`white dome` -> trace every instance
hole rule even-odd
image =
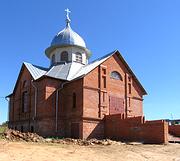
[[[55,36],[51,43],[51,46],[72,45],[76,45],[81,47],[86,48],[85,42],[84,41],[77,33],[72,30],[69,24],[67,24],[66,27]]]

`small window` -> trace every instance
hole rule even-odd
[[[128,89],[130,95],[131,93],[131,85],[132,84],[128,83]]]
[[[111,73],[111,78],[114,79],[118,80],[122,80],[122,77],[118,72],[114,71],[112,72]]]
[[[73,108],[76,108],[76,93],[73,93]]]
[[[76,54],[76,62],[81,63],[82,63],[82,54],[78,52]]]
[[[128,78],[129,82],[131,82],[131,77],[129,75]]]
[[[55,62],[55,55],[52,55],[52,64],[56,63]]]
[[[106,100],[106,94],[107,93],[103,92],[103,102],[107,101]]]
[[[103,88],[106,88],[106,77],[104,75],[102,78],[103,84]]]
[[[68,52],[67,51],[63,51],[61,54],[61,61],[69,62],[68,61]]]
[[[23,83],[22,87],[25,88],[27,87],[27,81],[25,81],[27,80],[23,81]]]
[[[23,113],[28,111],[28,95],[27,91],[24,91],[22,94],[22,111]]]
[[[16,125],[14,129],[17,130],[17,129]]]
[[[106,68],[102,68],[102,71],[103,75],[106,75]]]

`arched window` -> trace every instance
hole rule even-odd
[[[76,62],[81,63],[82,63],[82,54],[78,52],[76,54]]]
[[[26,91],[25,90],[22,94],[22,111],[23,113],[28,111],[28,92]]]
[[[73,108],[76,108],[76,93],[73,93]]]
[[[24,81],[23,82],[22,88],[26,88],[27,86],[27,81],[26,80]]]
[[[51,64],[53,65],[55,62],[55,54],[52,55]]]
[[[67,62],[68,60],[68,52],[67,51],[63,51],[61,54],[61,61],[63,61]]]
[[[120,75],[121,74],[116,71],[112,71],[114,72],[111,72],[111,78],[114,79],[118,80],[122,80],[122,76]]]

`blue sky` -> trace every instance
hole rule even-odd
[[[88,1],[80,0],[45,0],[26,0],[28,1],[20,0],[13,1],[7,0],[1,0],[0,5],[0,54],[1,58],[0,69],[0,123],[7,119],[7,102],[2,98],[12,92],[14,86],[21,66],[24,61],[45,67],[49,66],[49,61],[45,56],[44,51],[49,45],[52,39],[56,33],[64,28],[65,24],[65,14],[64,10],[68,7],[72,11],[70,15],[71,21],[71,27],[85,39],[88,48],[92,51],[91,61],[116,49],[119,50],[147,91],[148,95],[144,97],[144,113],[147,119],[180,118],[180,28],[180,0],[174,0],[108,0],[92,0]]]

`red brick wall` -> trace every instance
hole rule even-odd
[[[101,120],[97,121],[91,120],[83,120],[83,139],[88,139],[92,138],[103,139],[104,137],[104,122]]]
[[[82,87],[83,81],[84,80],[81,79],[65,84],[63,90],[60,91],[59,99],[58,120],[58,124],[60,124],[60,126],[58,126],[58,133],[65,133],[62,135],[66,137],[70,137],[72,136],[71,131],[71,125],[74,123],[78,123],[79,125],[79,138],[82,138],[82,125],[83,105],[83,89]],[[76,105],[74,109],[73,107],[73,93],[77,94],[76,95]],[[60,123],[63,121],[65,123]],[[62,131],[64,128],[64,132]]]
[[[96,69],[95,69],[83,78],[83,117],[89,117],[98,118],[99,116],[99,73],[98,75],[99,71],[97,67]]]
[[[48,117],[45,118],[36,120],[35,126],[36,130],[36,134],[37,133],[42,136],[54,136],[56,135],[55,128],[55,118],[46,118]]]
[[[83,102],[83,117],[87,117],[98,118],[99,116],[99,92],[97,90],[87,89],[84,88],[83,93],[83,97],[84,101]]]
[[[37,88],[37,101],[36,118],[35,115],[35,91],[33,85],[32,87],[32,78],[28,70],[24,66],[21,71],[14,93],[10,100],[9,123],[9,128],[16,128],[21,131],[21,126],[23,126],[24,131],[30,131],[32,125],[34,127],[34,131],[41,135],[46,136],[55,135],[66,136],[71,137],[71,123],[76,122],[80,122],[80,129],[82,129],[82,109],[83,101],[82,79],[66,84],[63,89],[59,91],[58,106],[58,122],[57,120],[58,128],[58,132],[56,132],[56,89],[61,88],[62,81],[46,77],[37,81],[34,81],[33,83]],[[28,100],[28,111],[24,113],[22,111],[22,91],[27,90],[29,95]],[[72,98],[74,91],[77,97],[76,104],[76,108],[73,108],[72,103]],[[24,89],[21,84],[26,80],[28,84],[26,88]],[[82,137],[82,130],[81,131],[79,137],[83,138]]]
[[[117,140],[136,141],[141,141],[145,143],[167,143],[168,141],[168,125],[165,121],[161,120],[157,121],[144,121],[144,117],[135,117],[124,119],[123,120],[121,115],[112,115],[110,116],[106,116],[105,123],[105,136],[108,138],[117,139]]]
[[[59,102],[59,106],[61,106],[61,109],[59,109],[59,114],[60,116],[64,116],[68,118],[72,117],[73,119],[74,117],[77,118],[82,117],[83,111],[82,112],[83,100],[83,87],[82,89],[83,80],[81,79],[74,81],[64,85],[64,86],[63,90],[60,91]],[[77,94],[76,95],[76,106],[77,107],[73,108],[73,93]]]
[[[40,134],[45,135],[43,134],[49,135],[49,131],[50,132],[54,133],[55,131],[54,125],[55,125],[54,121],[55,117],[55,90],[53,90],[59,86],[61,82],[53,79],[45,78],[38,81],[34,82],[33,83],[38,89],[37,96],[37,114],[35,118],[35,91],[33,85],[32,87],[32,81],[33,79],[31,75],[24,65],[23,67],[16,84],[16,87],[12,96],[11,97],[10,101],[11,107],[10,105],[9,120],[9,127],[14,128],[16,127],[19,130],[21,130],[21,126],[23,126],[24,131],[29,131],[31,130],[31,126],[33,126],[35,131]],[[28,94],[28,111],[23,113],[22,110],[22,92],[27,90]],[[24,89],[23,84],[24,80],[25,81],[27,82],[27,85]]]
[[[143,115],[142,104],[142,96],[143,98],[142,92],[134,79],[130,73],[125,67],[116,54],[115,54],[103,63],[104,66],[107,66],[107,79],[108,95],[111,95],[125,99],[124,100],[124,106],[126,106],[126,97],[127,99],[127,116],[133,117],[136,116],[141,116]],[[122,77],[123,80],[115,80],[110,77],[112,71],[116,71],[120,73]],[[132,84],[131,85],[131,94],[128,93],[129,89],[128,88],[128,83]],[[130,77],[130,81],[129,79]],[[128,103],[130,102],[130,104]],[[130,101],[129,100],[130,98]]]
[[[23,68],[19,77],[19,81],[18,79],[15,90],[13,97],[12,95],[13,99],[12,106],[11,105],[10,111],[13,111],[13,113],[10,117],[10,120],[17,121],[21,120],[19,119],[22,118],[20,119],[25,119],[30,117],[30,111],[32,111],[32,107],[31,105],[33,100],[32,100],[33,98],[28,99],[29,105],[29,111],[26,113],[22,113],[22,92],[26,90],[28,91],[28,95],[31,96],[31,92],[30,91],[34,92],[33,91],[31,83],[32,77],[26,68]],[[26,81],[27,81],[27,87],[23,88],[23,82]]]
[[[62,82],[57,80],[46,77],[47,78],[42,79],[39,81],[34,83],[37,88],[38,88],[37,99],[37,118],[54,117],[55,117],[56,103],[56,88],[59,88]]]
[[[169,125],[169,132],[170,134],[175,136],[180,137],[180,125]]]
[[[142,104],[142,92],[137,84],[137,83],[121,61],[119,59],[116,54],[114,55],[92,71],[84,77],[83,82],[83,118],[87,118],[86,123],[83,122],[83,138],[87,138],[92,136],[97,137],[98,135],[102,136],[103,131],[102,130],[103,128],[104,130],[104,124],[96,122],[91,122],[92,118],[97,119],[103,119],[105,115],[109,115],[109,96],[113,96],[115,97],[122,98],[124,101],[124,107],[126,104],[126,100],[127,102],[127,106],[128,110],[127,113],[128,117],[137,116],[141,116],[143,115]],[[119,80],[112,79],[111,80],[110,75],[112,71],[116,71],[120,73],[123,79]],[[131,82],[131,87],[132,89],[131,94],[126,93],[128,90],[127,84]],[[103,85],[103,81],[102,77],[106,77],[106,87],[105,89]],[[129,81],[128,77],[132,77]],[[100,133],[101,130],[101,134],[101,135],[96,133]],[[105,100],[102,100],[104,96]],[[127,100],[125,99],[127,96]]]
[[[143,106],[142,101],[134,98],[130,98],[130,107],[128,107],[129,111],[130,109],[129,116],[135,117],[133,116],[139,116],[143,115]]]
[[[101,118],[105,117],[103,116],[109,114],[109,96],[113,96],[115,97],[122,98],[124,101],[124,110],[127,103],[127,117],[142,116],[143,114],[143,101],[142,96],[143,98],[142,92],[140,88],[137,83],[129,72],[125,67],[124,65],[117,56],[116,54],[115,54],[107,60],[84,77],[84,81],[83,84],[84,88],[83,91],[84,95],[83,100],[84,100],[83,105],[83,116],[90,117]],[[122,81],[120,80],[111,79],[110,76],[112,71],[116,71],[120,73],[122,77]],[[103,69],[106,69],[106,81],[107,87],[103,88],[102,78],[103,74]],[[131,90],[132,88],[131,94],[128,94],[128,88],[127,84],[131,82]],[[105,96],[105,102],[102,101],[103,93]],[[130,76],[130,80],[128,79]]]
[[[56,129],[56,89],[61,87],[62,81],[46,77],[34,82],[34,85],[38,87],[37,100],[37,114],[35,119],[34,116],[35,112],[34,107],[35,97],[35,91],[31,83],[32,78],[30,74],[26,68],[23,68],[19,78],[17,84],[14,94],[11,99],[11,107],[9,115],[10,119],[10,125],[14,127],[22,125],[25,126],[25,129],[30,129],[30,126],[34,126],[35,130],[42,135],[55,135],[59,134],[60,136],[71,137],[71,123],[79,123],[80,128],[79,137],[81,138],[98,137],[102,137],[104,134],[104,123],[100,120],[103,120],[104,116],[109,114],[109,96],[113,96],[121,98],[124,100],[124,107],[128,103],[127,101],[130,97],[127,113],[127,117],[134,116],[143,116],[142,107],[142,93],[137,83],[126,68],[116,55],[114,55],[92,71],[83,78],[69,83],[65,84],[63,89],[59,92],[58,105],[58,133],[55,133]],[[24,113],[21,112],[22,94],[22,90],[27,90],[29,94],[29,108],[28,112]],[[116,71],[120,73],[123,79],[122,80],[115,80],[110,78],[110,74],[112,71]],[[127,83],[131,83],[132,87],[132,93],[130,94],[126,93],[128,89]],[[27,89],[22,89],[22,81],[27,80],[28,84]],[[77,107],[73,108],[73,93],[76,93],[76,106]],[[103,80],[104,76],[106,79],[106,87],[103,86]],[[127,79],[131,76],[131,80]]]

